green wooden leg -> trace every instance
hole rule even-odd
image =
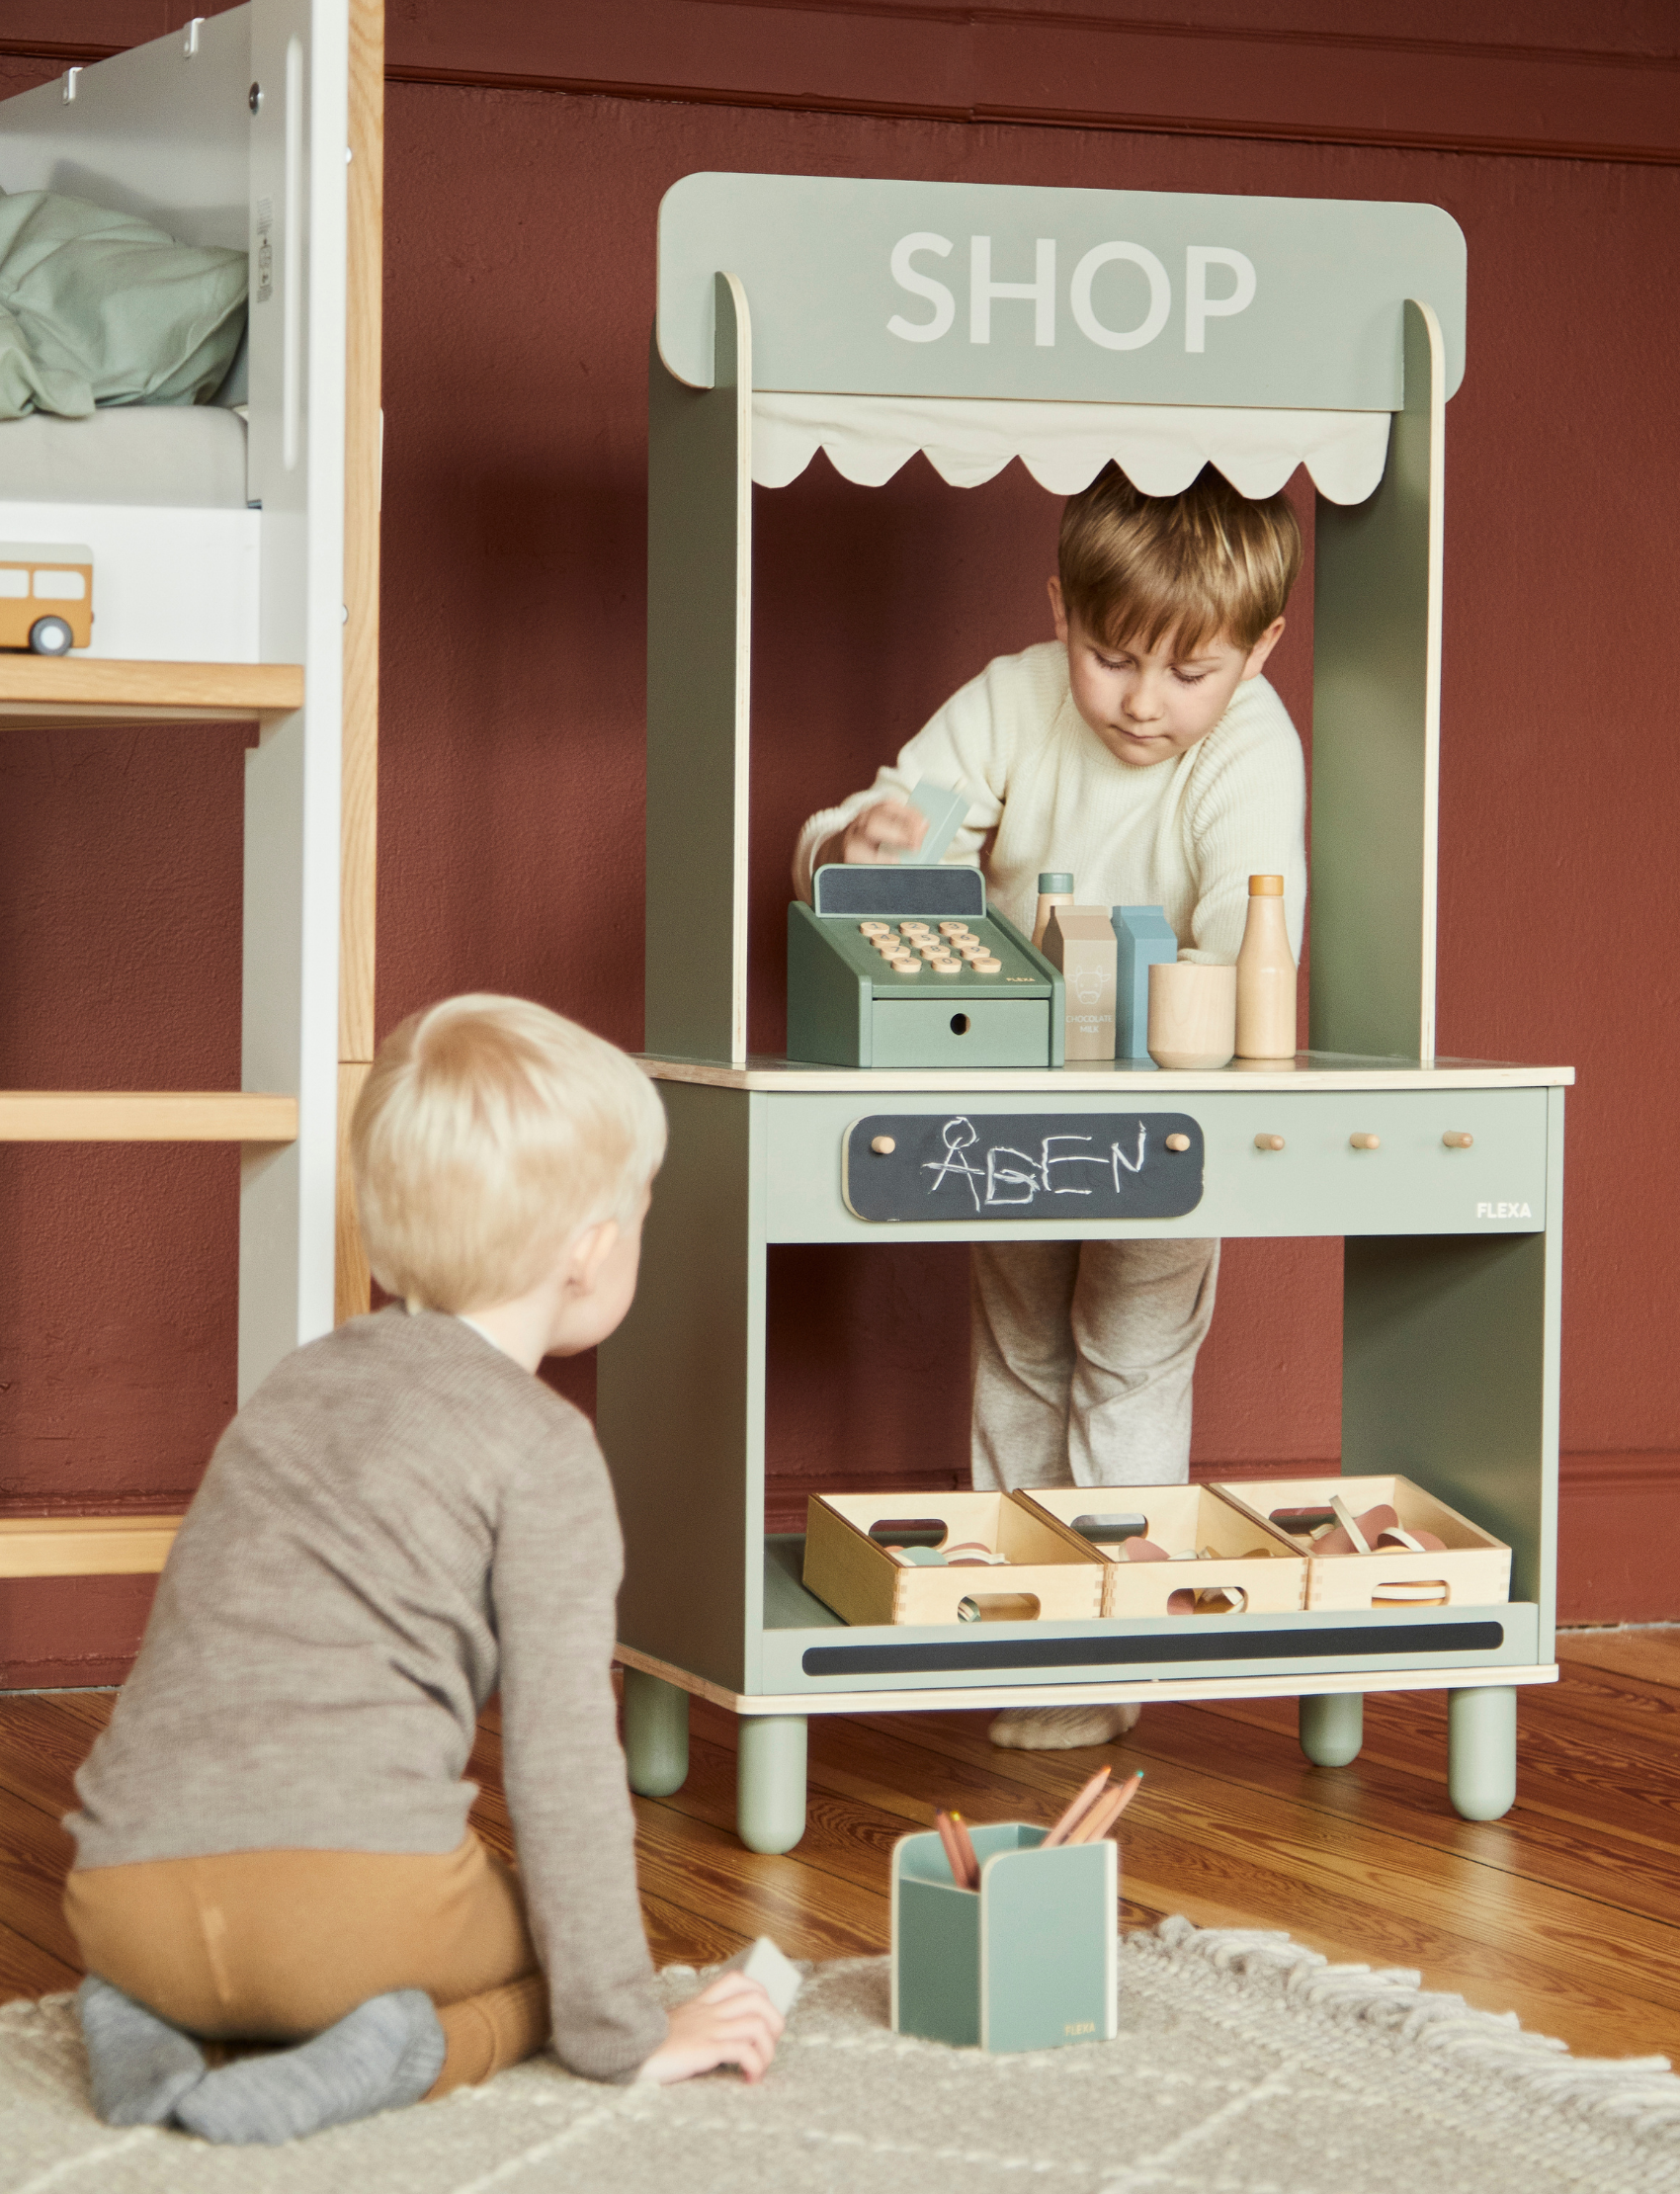
[[[1511,1808],[1516,1794],[1517,1694],[1514,1687],[1477,1687],[1449,1693],[1449,1795],[1455,1811],[1467,1820],[1485,1821],[1501,1818]]]
[[[785,1853],[798,1843],[805,1829],[807,1724],[803,1716],[740,1717],[737,1774],[737,1831],[747,1848],[766,1854]]]
[[[624,1669],[624,1738],[630,1787],[640,1796],[661,1797],[676,1793],[686,1781],[689,1765],[689,1698],[686,1692],[660,1678],[633,1668]]]
[[[1342,1767],[1356,1760],[1363,1742],[1363,1694],[1355,1692],[1300,1697],[1299,1704],[1300,1742],[1306,1758],[1321,1767]]]

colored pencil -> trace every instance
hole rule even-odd
[[[1143,1779],[1142,1771],[1138,1771],[1131,1781],[1118,1790],[1112,1791],[1101,1798],[1078,1824],[1068,1840],[1072,1844],[1083,1844],[1099,1840],[1107,1835],[1137,1791]]]
[[[953,1813],[950,1817],[953,1830],[965,1865],[966,1885],[969,1889],[977,1891],[980,1886],[980,1868],[967,1828],[960,1813]]]
[[[936,1812],[936,1824],[956,1885],[965,1889],[972,1887],[967,1878],[966,1866],[949,1814],[944,1809]]]
[[[1097,1801],[1111,1774],[1111,1768],[1105,1764],[1078,1792],[1047,1834],[1041,1848],[1053,1848],[1067,1841],[1071,1830]]]

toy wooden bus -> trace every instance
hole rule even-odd
[[[77,544],[0,544],[0,649],[27,649],[42,655],[59,656],[92,643],[92,548]]]

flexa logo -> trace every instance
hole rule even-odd
[[[1533,1217],[1530,1204],[1526,1202],[1477,1202],[1475,1216],[1479,1219],[1528,1219]]]
[[[1083,253],[1067,280],[1066,304],[1079,337],[1103,350],[1126,352],[1143,349],[1159,338],[1173,316],[1174,285],[1165,263],[1153,252],[1136,242],[1111,241]],[[967,341],[975,346],[991,344],[993,302],[1030,304],[1035,346],[1053,349],[1057,341],[1057,246],[1055,238],[1036,239],[1031,281],[994,280],[991,235],[971,235],[968,240]],[[1241,314],[1255,299],[1258,280],[1252,260],[1236,249],[1211,245],[1186,248],[1182,293],[1184,350],[1191,355],[1206,352],[1208,321]],[[953,239],[933,231],[916,231],[899,238],[889,257],[893,283],[933,307],[928,317],[913,320],[896,313],[885,322],[889,333],[903,342],[925,344],[942,341],[957,324],[958,300],[953,289],[915,262],[919,258],[949,259],[956,249]],[[1133,315],[1131,325],[1112,324],[1120,311]],[[1130,277],[1106,273],[1110,268],[1130,270]],[[1099,295],[1110,318],[1099,313]],[[1099,294],[1098,276],[1107,276]],[[1216,269],[1217,290],[1209,283]]]

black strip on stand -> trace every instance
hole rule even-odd
[[[1144,1636],[1108,1640],[1085,1638],[810,1647],[801,1656],[802,1673],[815,1678],[896,1673],[1118,1667],[1148,1664],[1299,1658],[1356,1661],[1410,1652],[1493,1652],[1504,1646],[1505,1631],[1500,1621],[1432,1624],[1371,1625],[1335,1629],[1191,1637]]]

